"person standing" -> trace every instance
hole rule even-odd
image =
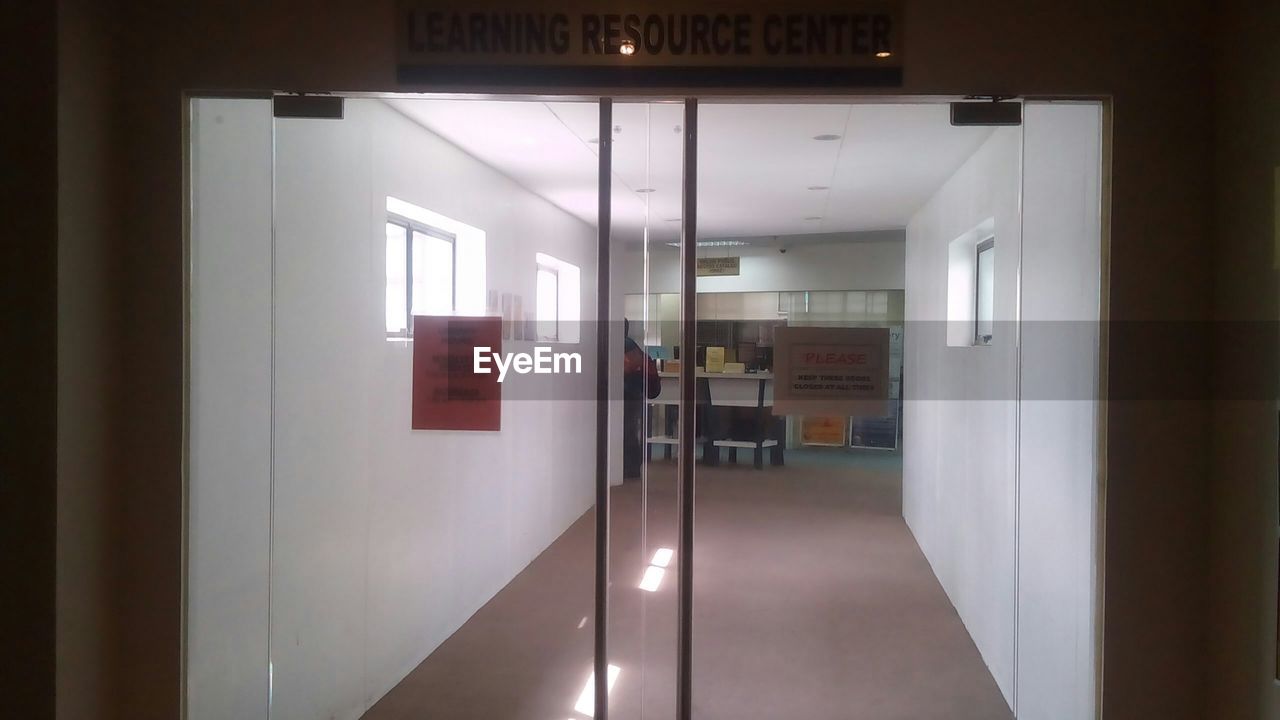
[[[623,472],[624,480],[639,479],[644,453],[645,434],[646,400],[656,398],[660,391],[661,383],[655,362],[629,335],[629,321],[624,318],[624,371]]]

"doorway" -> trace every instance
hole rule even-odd
[[[1097,559],[1096,403],[1101,252],[1101,108],[1095,104],[1026,103],[1021,127],[951,127],[944,102],[488,99],[408,97],[346,98],[341,119],[273,117],[269,100],[195,100],[192,109],[192,475],[188,701],[193,717],[736,717],[1091,717],[1095,643]],[[414,316],[501,317],[503,348],[579,351],[584,372],[504,381],[500,429],[485,432],[413,430]],[[881,412],[846,416],[774,412],[778,327],[883,330],[886,401]]]

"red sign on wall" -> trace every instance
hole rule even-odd
[[[474,372],[475,347],[487,347],[494,353],[501,352],[501,317],[469,317],[413,316],[412,428],[416,430],[463,430],[500,431],[501,411],[501,386],[496,373],[479,374]]]

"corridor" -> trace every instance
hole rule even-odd
[[[1012,715],[973,643],[900,515],[900,456],[870,452],[854,455],[800,451],[789,454],[788,466],[759,471],[741,467],[698,468],[694,657],[694,714],[701,720],[850,720],[998,720]],[[591,668],[593,514],[588,512],[363,717],[369,720],[500,718],[546,720],[589,717],[574,710]],[[669,718],[675,716],[675,562],[655,593],[636,587],[655,548],[674,547],[674,463],[651,464],[647,499],[636,482],[615,488],[613,494],[610,663],[621,668],[610,698],[613,718]],[[642,510],[651,514],[645,548],[639,535]]]

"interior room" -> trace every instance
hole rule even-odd
[[[678,427],[695,426],[697,541],[694,552],[693,695],[698,718],[1082,718],[1095,713],[1099,537],[1098,410],[1102,245],[1102,114],[1096,102],[1024,103],[1020,126],[953,126],[945,100],[704,101],[697,117],[697,296],[680,296],[686,129],[682,102],[618,100],[612,105],[609,258],[600,268],[600,109],[597,103],[404,96],[345,98],[341,118],[274,117],[270,99],[193,99],[191,109],[188,713],[192,719],[592,718],[598,339],[609,346],[609,709],[617,719],[675,716]],[[582,355],[580,373],[514,375],[503,383],[500,430],[413,429],[415,317],[502,317],[502,350],[529,352],[539,345]],[[775,333],[791,328],[868,328],[887,337],[883,412],[844,416],[775,412]],[[698,387],[696,417],[680,418],[680,367],[693,363]],[[651,370],[633,398],[625,355],[634,344]],[[682,302],[696,306],[697,347],[681,348]],[[609,317],[597,314],[600,276],[608,277]]]

